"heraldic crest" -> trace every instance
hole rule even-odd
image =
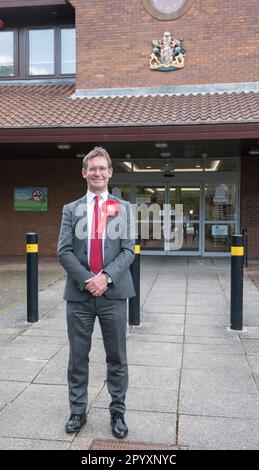
[[[182,44],[183,41],[178,39],[172,39],[170,32],[164,32],[163,38],[160,40],[153,40],[152,43],[153,48],[152,52],[150,56],[150,69],[160,71],[170,71],[179,69],[184,67],[184,63],[185,51]]]

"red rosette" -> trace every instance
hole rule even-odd
[[[108,217],[117,215],[119,211],[119,204],[117,201],[113,200],[106,200],[102,205],[102,211],[103,215],[100,221],[98,228],[98,234],[102,236],[103,233],[107,222]]]
[[[104,214],[106,217],[113,216],[117,215],[119,211],[119,205],[117,201],[113,200],[108,200],[104,202],[102,206],[102,210]]]

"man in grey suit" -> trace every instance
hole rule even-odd
[[[112,163],[108,153],[102,147],[96,147],[83,158],[82,176],[87,181],[87,194],[80,199],[64,206],[58,246],[58,258],[67,273],[64,298],[67,302],[67,326],[70,350],[68,369],[68,380],[70,411],[70,417],[65,427],[67,433],[78,432],[86,420],[89,354],[91,347],[91,339],[96,315],[98,317],[103,337],[107,366],[107,386],[111,396],[110,409],[112,433],[116,438],[124,438],[129,432],[124,418],[125,408],[125,398],[128,386],[128,371],[126,349],[126,334],[127,324],[126,299],[135,295],[132,278],[129,268],[134,259],[135,244],[134,223],[130,209],[130,204],[115,197],[108,193],[108,182],[112,175]]]

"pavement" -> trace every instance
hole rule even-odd
[[[0,374],[0,449],[44,449],[75,450],[98,449],[218,449],[259,449],[259,290],[246,272],[244,278],[244,326],[242,331],[229,330],[230,260],[225,258],[215,258],[153,257],[141,256],[141,326],[129,327],[127,339],[130,385],[127,397],[127,408],[126,419],[129,429],[128,437],[121,442],[112,436],[109,423],[109,398],[105,384],[106,369],[105,358],[99,325],[96,323],[90,360],[90,374],[88,420],[79,433],[66,434],[63,428],[69,415],[66,373],[68,354],[65,314],[65,303],[62,299],[64,279],[60,274],[39,292],[40,321],[33,324],[26,323],[26,305],[23,299],[7,303],[0,313],[0,343],[1,351]]]

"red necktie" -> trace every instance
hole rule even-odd
[[[101,218],[101,211],[99,207],[99,196],[95,196],[95,203],[92,221],[92,229],[90,247],[90,268],[92,272],[96,274],[102,271],[103,265],[102,242],[102,237],[98,233],[98,226],[100,222]]]

